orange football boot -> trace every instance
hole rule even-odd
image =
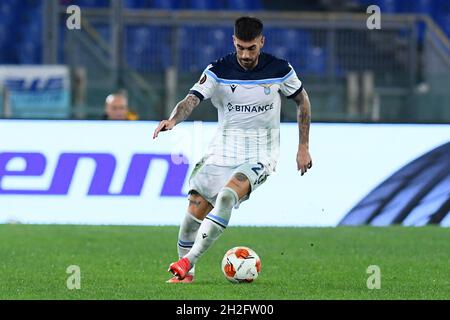
[[[194,276],[191,274],[187,274],[184,279],[180,280],[179,278],[175,276],[165,282],[168,283],[190,283],[194,281]]]
[[[191,268],[191,265],[189,260],[185,257],[174,263],[170,264],[168,271],[170,272],[176,277],[180,280],[184,279]]]

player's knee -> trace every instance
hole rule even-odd
[[[247,176],[244,174],[240,172],[238,172],[233,175],[233,181],[238,184],[241,184],[239,185],[245,184],[249,182]]]
[[[217,197],[216,204],[216,205],[220,205],[221,208],[227,208],[232,209],[233,206],[239,201],[239,197],[237,192],[231,188],[227,187],[224,187],[219,193]]]
[[[232,188],[238,195],[239,199],[248,194],[250,190],[250,183],[247,177],[247,176],[242,173],[239,172],[234,174],[231,180],[227,183],[226,187]]]

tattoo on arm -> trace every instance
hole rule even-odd
[[[196,96],[192,94],[188,94],[183,100],[178,103],[172,112],[171,116],[170,116],[169,120],[175,120],[177,124],[183,121],[188,118],[188,117],[192,112],[194,108],[200,104],[200,99]]]
[[[299,128],[299,138],[300,144],[304,145],[309,146],[309,133],[311,118],[311,107],[309,99],[307,92],[303,89],[300,93],[295,96],[294,99],[297,104],[297,120]]]

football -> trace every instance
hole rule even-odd
[[[261,271],[261,261],[259,257],[255,251],[247,247],[242,246],[238,246],[231,249],[226,252],[222,260],[222,265],[221,263],[222,271],[228,281],[235,283],[251,282],[256,279]]]

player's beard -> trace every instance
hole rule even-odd
[[[257,58],[253,60],[249,59],[239,59],[241,65],[247,69],[252,69],[256,66],[257,62]]]

